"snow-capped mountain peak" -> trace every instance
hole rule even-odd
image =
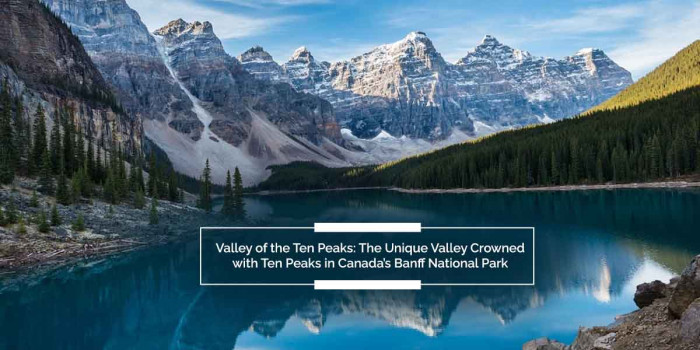
[[[309,63],[314,61],[314,58],[309,51],[306,46],[301,46],[295,50],[290,59],[290,61],[297,61],[302,62]]]
[[[493,36],[489,34],[486,34],[482,39],[479,45],[480,46],[497,46],[502,44]]]
[[[160,29],[156,30],[154,34],[162,36],[179,36],[187,34],[194,35],[214,35],[213,28],[210,22],[206,21],[202,22],[197,21],[189,23],[180,18],[170,22]]]
[[[238,57],[241,62],[274,62],[273,57],[260,46],[254,46],[246,51],[240,55]]]

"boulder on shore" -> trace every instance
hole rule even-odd
[[[645,283],[641,284],[636,287],[636,291],[634,297],[634,302],[639,308],[643,308],[650,305],[657,299],[664,298],[665,296],[666,284],[658,280],[649,283]]]
[[[557,341],[544,337],[533,340],[529,341],[523,345],[522,350],[566,350],[569,348],[564,344]]]
[[[669,314],[676,319],[681,318],[686,308],[698,298],[700,298],[700,254],[699,256],[694,257],[689,266],[683,271],[671,296],[668,306]]]
[[[681,332],[680,330],[681,338],[686,342],[692,342],[700,345],[700,297],[694,301],[694,302],[690,304],[684,312],[681,318]]]

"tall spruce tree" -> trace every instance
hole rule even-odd
[[[88,129],[87,138],[87,149],[85,157],[86,171],[90,179],[95,183],[95,153],[91,134]]]
[[[32,165],[34,169],[41,169],[43,153],[47,150],[47,132],[46,127],[45,114],[41,104],[38,104],[34,119],[34,139],[32,153]]]
[[[82,169],[86,162],[84,136],[83,138],[82,126],[79,125],[77,130],[75,134],[75,139],[76,139],[75,143],[76,147],[75,155],[76,163],[76,169]]]
[[[69,205],[71,202],[71,195],[69,191],[67,179],[65,175],[65,170],[62,170],[58,176],[56,187],[56,199],[58,203],[65,205]],[[60,168],[64,169],[63,161],[63,157],[61,154],[60,161]]]
[[[60,131],[61,119],[58,107],[56,107],[56,112],[54,115],[53,124],[50,136],[49,149],[50,158],[52,167],[52,171],[54,175],[58,175],[61,171],[60,166],[60,156],[62,153],[61,132]]]
[[[73,174],[75,170],[75,149],[74,145],[75,137],[74,138],[75,128],[72,110],[64,108],[65,114],[63,121],[63,157],[63,171],[66,176]]]
[[[234,211],[235,211],[234,215],[236,219],[241,220],[245,219],[246,215],[247,215],[243,198],[243,187],[242,176],[237,166],[234,172],[234,187],[233,192]]]
[[[40,172],[39,184],[39,188],[41,192],[49,195],[53,195],[55,190],[54,183],[54,178],[52,166],[49,156],[48,149],[44,154],[42,158],[42,166]]]
[[[149,162],[148,175],[149,175],[147,192],[149,196],[154,197],[157,190],[157,186],[158,181],[157,174],[157,163],[155,153],[152,149],[149,158]]]
[[[8,184],[12,182],[15,174],[14,137],[12,122],[11,99],[9,89],[9,85],[6,79],[3,83],[2,90],[0,93],[0,105],[2,108],[0,115],[0,183]]]
[[[224,188],[223,200],[223,204],[221,209],[221,213],[228,215],[235,215],[234,201],[234,197],[233,188],[232,184],[230,171],[227,170],[226,180]]]
[[[206,159],[205,166],[203,170],[202,175],[200,178],[200,195],[198,203],[200,208],[207,212],[211,212],[212,208],[211,191],[211,171],[209,161],[210,160]]]
[[[14,166],[17,171],[20,171],[25,174],[27,173],[26,161],[27,157],[27,148],[25,138],[25,132],[26,130],[24,118],[24,109],[21,95],[15,98],[15,112],[13,121],[14,137],[15,135],[14,146],[15,148],[14,153],[15,161]]]

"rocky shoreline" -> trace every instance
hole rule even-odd
[[[552,339],[542,338],[530,341],[523,345],[522,350],[632,350],[643,349],[666,350],[700,350],[700,255],[697,255],[681,275],[672,279],[668,284],[657,280],[637,286],[634,300],[639,310],[617,317],[612,325],[600,327],[580,328],[577,336],[570,346]]]
[[[24,223],[21,229],[19,224],[0,226],[0,274],[9,274],[23,270],[42,267],[56,267],[75,260],[112,254],[170,242],[192,236],[194,232],[190,228],[195,227],[204,219],[204,211],[187,204],[160,201],[157,208],[159,224],[149,224],[149,208],[138,209],[127,203],[113,205],[94,199],[66,206],[55,204],[62,223],[52,227],[45,233],[39,232],[38,225],[32,221],[42,211],[48,215],[54,202],[54,198],[37,194],[37,207],[31,203],[36,184],[34,180],[18,179],[13,188],[0,188],[0,200],[5,211],[12,202],[17,215]],[[71,226],[80,214],[84,218],[85,230],[79,232]]]

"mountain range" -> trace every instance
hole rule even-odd
[[[298,48],[286,64],[278,65],[259,45],[238,56],[244,67],[258,78],[291,83],[297,90],[318,95],[332,103],[342,127],[349,129],[355,137],[366,139],[375,137],[384,131],[395,137],[404,136],[434,141],[444,139],[457,131],[473,136],[513,127],[556,120],[577,114],[608,99],[632,83],[631,74],[609,59],[601,49],[582,49],[573,55],[559,60],[534,56],[527,52],[504,45],[491,35],[486,35],[481,43],[454,64],[445,61],[424,32],[413,32],[395,43],[380,46],[366,53],[342,62],[330,63],[317,61],[305,47]]]
[[[177,19],[150,33],[136,12],[123,0],[42,0],[48,7],[68,24],[126,111],[142,124],[144,135],[167,154],[176,171],[197,177],[209,157],[214,180],[222,183],[227,169],[237,166],[241,169],[246,185],[254,184],[269,176],[269,165],[301,161],[313,161],[331,167],[381,163],[456,143],[500,130],[556,120],[580,113],[609,98],[633,82],[630,74],[607,57],[600,49],[586,49],[560,60],[535,56],[502,44],[490,35],[455,64],[446,62],[424,32],[412,32],[398,42],[377,47],[369,52],[342,62],[318,62],[305,47],[296,50],[289,61],[280,66],[260,47],[254,47],[235,58],[227,54],[209,22],[187,22]]]

